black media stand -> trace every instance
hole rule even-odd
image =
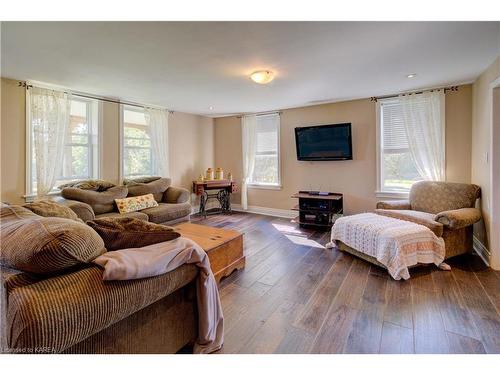
[[[299,203],[292,209],[299,212],[299,215],[293,221],[297,223],[302,227],[315,227],[315,229],[325,230],[329,230],[332,226],[336,218],[343,213],[343,195],[338,193],[328,193],[328,195],[320,195],[315,192],[312,194],[307,191],[300,191],[291,197],[298,199]]]

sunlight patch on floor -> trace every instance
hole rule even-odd
[[[288,233],[300,235],[307,235],[301,231],[295,225],[291,225],[279,224],[273,223],[272,226],[277,230],[284,233]]]
[[[304,237],[292,235],[285,235],[285,237],[286,237],[295,244],[305,246],[318,248],[325,249],[325,246],[322,245],[316,241]]]

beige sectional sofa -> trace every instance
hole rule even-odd
[[[103,191],[86,190],[75,187],[67,187],[62,189],[61,196],[53,199],[58,203],[63,204],[69,207],[84,221],[92,220],[96,218],[111,217],[132,217],[160,224],[171,225],[178,222],[189,220],[191,212],[191,206],[189,202],[190,194],[187,189],[171,186],[171,180],[168,178],[161,178],[156,180],[148,182],[142,182],[128,181],[127,185],[115,186]],[[144,195],[147,194],[153,194],[154,198],[158,202],[158,206],[131,213],[120,214],[117,209],[114,200],[127,197]]]

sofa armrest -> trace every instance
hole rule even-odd
[[[66,206],[73,210],[80,219],[84,222],[95,219],[95,215],[93,210],[91,206],[86,203],[74,200],[66,199],[62,197],[56,197],[52,199],[52,200],[59,204]]]
[[[390,201],[381,201],[377,202],[376,208],[378,209],[399,210],[410,210],[411,208],[410,202],[407,200],[394,200]]]
[[[464,208],[460,209],[445,211],[439,213],[435,216],[435,220],[441,223],[445,226],[450,229],[458,229],[469,226],[477,222],[481,219],[481,211],[476,208]]]
[[[188,203],[190,199],[190,193],[187,189],[176,187],[168,187],[168,189],[164,192],[162,201],[165,203]]]

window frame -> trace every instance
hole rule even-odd
[[[270,113],[268,114],[256,115],[256,123],[259,117],[274,116],[278,116],[277,137],[277,149],[278,179],[278,183],[275,184],[271,183],[267,183],[251,182],[247,184],[247,187],[251,189],[277,190],[282,190],[282,183],[281,160],[281,113]],[[254,155],[257,156],[257,153]]]
[[[382,131],[382,105],[385,103],[395,102],[398,99],[392,98],[387,99],[381,99],[377,100],[376,107],[376,166],[377,182],[375,195],[379,198],[409,198],[409,191],[401,190],[402,191],[394,190],[384,190],[383,181],[383,175],[384,167],[382,161],[383,152],[382,143],[383,136]]]
[[[120,104],[120,167],[120,171],[119,173],[120,181],[122,181],[126,178],[135,178],[144,175],[132,175],[126,176],[124,173],[124,166],[125,148],[145,149],[145,147],[125,147],[125,134],[124,129],[125,125],[124,118],[124,114],[125,110],[135,112],[141,113],[145,115],[145,109],[141,107],[132,106],[125,104]],[[156,169],[155,166],[155,162],[153,152],[153,148],[151,144],[150,151],[151,165],[150,176],[154,175]]]
[[[71,101],[79,101],[87,103],[87,118],[89,129],[88,139],[89,157],[89,178],[101,179],[102,165],[102,103],[98,100],[85,98],[75,95],[70,98]],[[33,165],[33,133],[31,111],[31,93],[27,88],[25,98],[25,117],[26,121],[25,128],[26,129],[25,142],[26,147],[25,154],[25,195],[22,196],[27,203],[32,202],[37,195],[34,190]],[[54,90],[66,90],[57,86],[41,85],[36,84],[39,87]],[[60,190],[55,186],[47,195],[56,195],[60,194]],[[66,142],[64,147],[70,144]],[[94,143],[94,136],[96,136],[96,140]],[[97,134],[94,134],[94,129]],[[77,177],[72,180],[77,180]]]

